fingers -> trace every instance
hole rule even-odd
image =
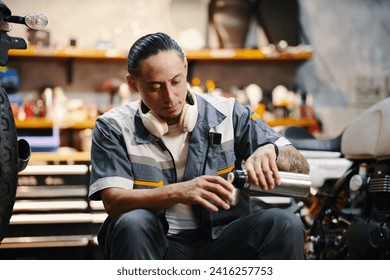
[[[275,183],[273,187],[272,188],[272,189],[276,186],[281,184],[281,181],[278,170],[279,171],[277,166],[276,161],[270,161],[270,168],[273,175],[274,183]]]
[[[201,202],[199,204],[209,210],[215,212],[219,211],[219,209],[229,210],[230,208],[230,200],[224,200],[219,196],[214,193],[210,192],[205,192],[203,196],[201,197],[203,198]]]
[[[188,195],[188,199],[187,203],[194,204],[198,204],[207,209],[211,211],[216,212],[220,209],[224,209],[226,210],[230,209],[230,204],[233,200],[232,192],[234,188],[232,184],[221,177],[217,176],[209,176],[205,175],[192,180],[196,183],[190,191],[193,195]]]
[[[274,189],[275,186],[280,183],[280,180],[277,168],[276,169],[270,167],[268,164],[262,165],[256,165],[258,166],[249,165],[246,167],[248,175],[249,178],[252,183],[253,184],[258,186],[262,188],[263,190]]]
[[[276,185],[279,185],[281,181],[279,176],[278,169],[276,162],[276,157],[274,149],[271,145],[270,148],[266,147],[260,149],[251,156],[246,162],[246,168],[248,175],[249,179],[253,184],[258,186],[262,188],[263,190],[274,189]]]

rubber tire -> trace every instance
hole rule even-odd
[[[7,93],[0,82],[0,243],[4,239],[13,211],[15,200],[17,186],[18,172],[18,148],[17,133],[13,115]]]

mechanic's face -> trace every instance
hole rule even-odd
[[[161,118],[166,121],[169,125],[177,123],[183,108],[186,102],[187,88],[187,60],[182,61],[180,57],[176,51],[163,51],[140,62],[140,75],[135,78],[128,75],[128,81],[131,88],[135,91],[139,93],[142,100],[146,106]]]

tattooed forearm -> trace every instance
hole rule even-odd
[[[284,171],[300,173],[308,174],[309,172],[309,165],[307,161],[299,151],[289,144],[288,146],[284,146],[279,148],[280,152],[279,151],[279,156],[277,162],[278,168],[280,171]]]

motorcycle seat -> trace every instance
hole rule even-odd
[[[341,135],[331,139],[317,139],[305,129],[301,127],[294,126],[290,126],[282,130],[281,134],[285,137],[291,142],[293,146],[299,150],[320,151],[337,152],[341,152]]]

